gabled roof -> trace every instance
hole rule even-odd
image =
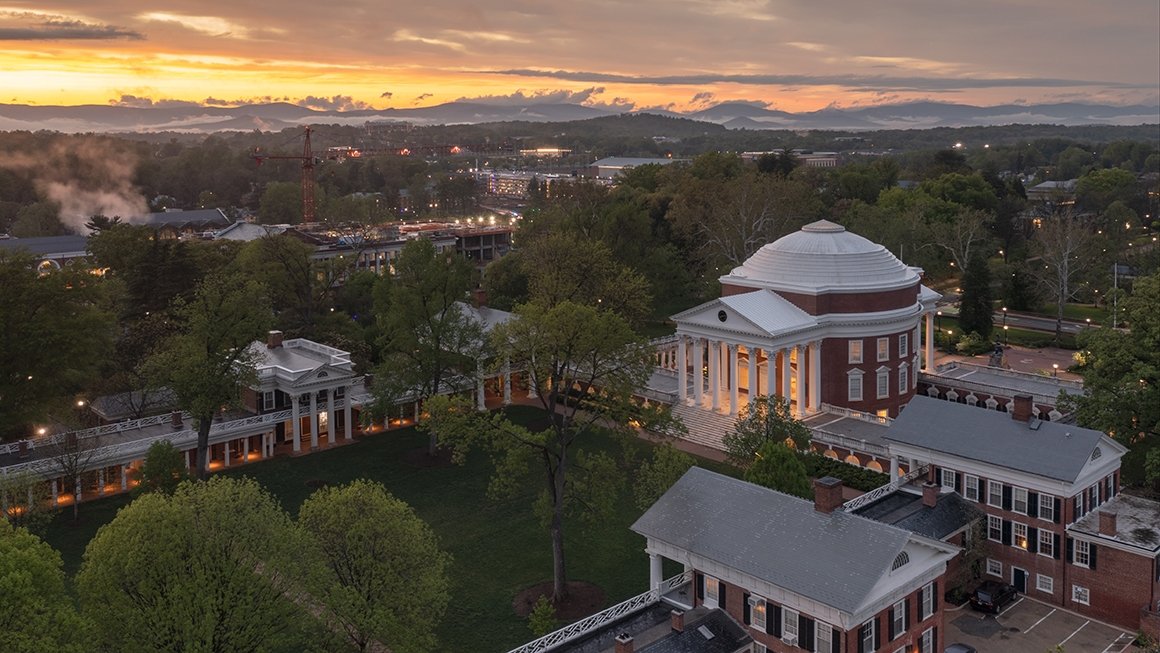
[[[858,515],[898,527],[932,539],[942,540],[963,528],[968,524],[986,515],[974,505],[954,492],[943,493],[938,496],[935,506],[927,507],[924,503],[921,493],[915,494],[904,489],[900,489],[884,497],[855,511]]]
[[[1033,430],[1028,423],[1016,420],[1009,414],[916,395],[894,421],[885,436],[885,440],[912,445],[933,451],[1066,482],[1075,482],[1098,447],[1102,448],[1101,454],[1122,455],[1126,450],[1101,432],[1071,424],[1043,421]]]
[[[471,317],[481,324],[485,333],[489,333],[495,326],[508,322],[514,317],[513,313],[484,306],[476,307],[465,302],[455,302],[462,312]]]
[[[27,238],[6,238],[0,239],[0,249],[12,251],[22,250],[34,255],[43,255],[82,253],[87,251],[87,240],[85,236],[66,235],[58,236]]]
[[[675,321],[740,331],[755,331],[761,335],[772,336],[800,331],[818,326],[816,319],[776,293],[765,289],[719,298],[672,316]],[[756,329],[747,329],[736,324],[729,324],[728,317],[723,323],[718,316],[720,309],[727,309],[727,315],[732,312]]]
[[[909,540],[909,532],[838,510],[828,514],[815,510],[814,503],[693,466],[631,527],[634,532],[685,550],[797,594],[852,614],[862,606]]]
[[[232,221],[219,209],[197,209],[199,210],[154,212],[145,216],[145,223],[152,226],[177,225],[191,224],[196,225],[228,225]]]

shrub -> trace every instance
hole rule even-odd
[[[864,492],[872,490],[889,482],[889,475],[871,470],[855,466],[842,461],[826,457],[820,454],[810,452],[799,454],[808,474],[812,478],[831,476],[842,480],[845,485]]]

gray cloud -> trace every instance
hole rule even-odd
[[[573,91],[565,89],[540,89],[526,92],[522,89],[506,95],[489,95],[473,97],[461,97],[456,99],[457,102],[466,102],[502,106],[515,106],[541,104],[582,104],[587,103],[605,91],[604,87],[591,87],[577,91]]]
[[[434,97],[434,93],[423,93],[415,98],[413,103],[417,103],[429,98]]]
[[[335,95],[330,98],[310,96],[295,101],[294,104],[304,107],[317,110],[340,111],[368,109],[374,108],[366,102],[354,100],[351,96]]]
[[[393,98],[393,93],[389,91],[384,91],[384,92],[380,94],[380,98],[389,99]]]
[[[76,20],[47,19],[35,24],[22,27],[0,27],[0,41],[82,40],[142,40],[146,37],[139,32],[109,25],[91,24]],[[14,14],[8,13],[9,18]]]

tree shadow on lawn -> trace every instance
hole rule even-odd
[[[570,622],[596,613],[605,608],[605,592],[597,585],[584,581],[567,581],[567,597],[559,603],[553,605],[557,620]],[[553,590],[553,582],[549,580],[537,584],[518,592],[513,600],[512,607],[518,617],[526,619],[541,596],[551,597]]]

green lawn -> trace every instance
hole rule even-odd
[[[283,457],[224,472],[253,477],[277,496],[292,515],[312,490],[306,483],[315,479],[338,485],[362,477],[382,482],[390,492],[409,503],[438,533],[443,547],[453,555],[451,604],[438,635],[444,651],[505,651],[530,639],[527,623],[513,614],[512,599],[519,590],[551,578],[551,556],[548,536],[531,512],[532,499],[538,491],[538,478],[530,475],[522,497],[497,503],[485,497],[490,468],[484,456],[476,455],[463,466],[420,468],[404,462],[406,452],[426,445],[426,436],[410,428],[365,438],[352,445],[297,458]],[[568,523],[565,530],[566,560],[570,579],[590,581],[603,588],[609,605],[647,590],[648,566],[643,539],[627,528],[640,514],[627,487],[610,521],[596,525]],[[72,575],[79,566],[84,547],[100,525],[112,519],[118,509],[129,502],[126,496],[81,504],[81,525],[67,525],[72,511],[63,512],[50,527],[45,538],[63,554],[67,572]],[[593,442],[621,460],[646,454],[651,444],[634,439],[626,444],[605,434],[597,434]],[[534,421],[543,413],[528,407],[514,407],[510,414],[523,423]],[[721,471],[721,465],[702,461],[704,465]]]

